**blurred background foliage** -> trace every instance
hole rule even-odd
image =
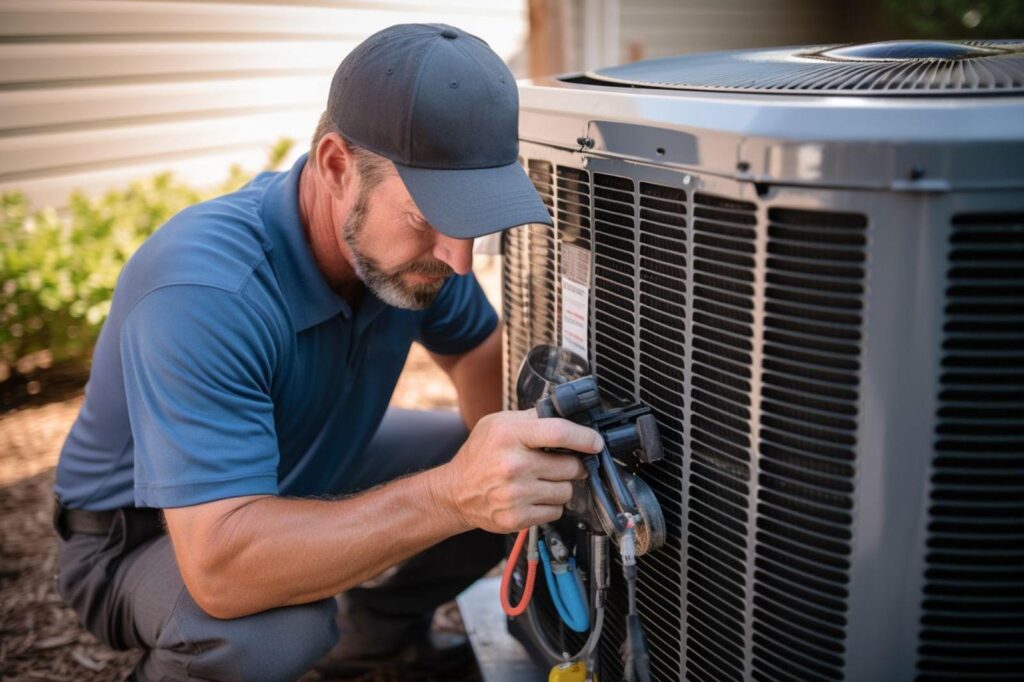
[[[33,208],[21,192],[0,194],[0,382],[55,364],[88,360],[101,327],[109,311],[114,287],[123,265],[150,234],[184,207],[242,187],[251,177],[236,165],[221,185],[199,189],[168,173],[131,183],[127,188],[111,190],[93,199],[77,193],[71,195],[63,209]],[[265,169],[277,169],[292,147],[293,140],[281,139],[270,150]]]
[[[885,8],[896,32],[903,38],[964,39],[1024,38],[1024,0],[885,0]]]

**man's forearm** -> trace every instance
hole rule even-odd
[[[489,337],[482,342],[477,348],[460,358],[448,371],[452,381],[457,390],[460,412],[468,429],[472,429],[482,416],[502,410],[502,348],[501,327],[500,323]]]
[[[230,511],[211,509],[211,513],[224,515],[198,538],[185,529],[175,529],[173,509],[167,516],[174,537],[190,537],[189,543],[176,543],[175,550],[187,585],[200,606],[216,617],[227,618],[239,617],[279,606],[305,603],[333,595],[358,584],[446,538],[470,529],[446,500],[437,499],[437,477],[444,474],[436,469],[397,480],[355,496],[338,500],[299,499],[264,496],[221,501],[235,506]],[[204,566],[190,560],[188,546],[195,542],[204,543]]]

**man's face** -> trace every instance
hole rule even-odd
[[[350,263],[360,279],[376,296],[389,305],[407,309],[425,309],[433,303],[446,279],[457,272],[462,275],[471,269],[473,239],[461,240],[448,237],[435,230],[422,216],[398,175],[389,176],[368,192],[361,190],[342,227],[341,235],[350,253]]]

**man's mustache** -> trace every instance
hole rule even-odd
[[[446,278],[454,274],[454,270],[447,264],[442,261],[431,259],[432,260],[421,262],[414,262],[402,268],[399,274],[406,273],[412,273],[432,277]]]

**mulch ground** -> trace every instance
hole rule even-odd
[[[121,680],[134,667],[138,652],[114,652],[103,645],[80,627],[73,612],[64,606],[54,589],[56,546],[50,523],[54,469],[61,445],[81,405],[81,377],[77,386],[69,385],[65,376],[51,386],[43,378],[27,399],[9,398],[2,407],[19,406],[0,415],[0,680],[94,680],[103,682]],[[455,406],[455,391],[421,348],[414,348],[393,399],[395,405],[414,408]],[[455,603],[439,610],[434,626],[457,631],[463,627]],[[479,673],[473,672],[457,682],[479,682]],[[303,682],[320,679],[314,672],[304,677]]]

